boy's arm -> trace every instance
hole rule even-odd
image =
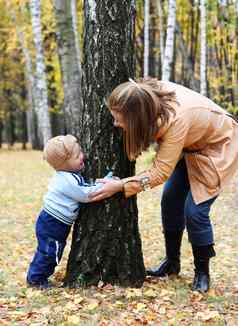
[[[87,185],[86,183],[82,185],[75,179],[73,175],[69,174],[67,177],[67,182],[64,183],[64,188],[62,189],[65,195],[79,202],[86,203],[92,201],[89,197],[88,195],[92,192],[94,192],[100,189],[103,185],[102,183],[96,183],[92,185]]]

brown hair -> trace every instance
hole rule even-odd
[[[171,114],[175,114],[175,110],[172,106],[172,102],[176,102],[176,95],[174,91],[169,91],[164,89],[157,79],[153,78],[145,78],[135,82],[133,81],[126,82],[121,84],[114,89],[109,97],[107,102],[109,110],[121,113],[125,123],[124,139],[125,149],[129,159],[132,160],[136,159],[141,153],[143,151],[147,149],[151,143],[155,141],[156,135],[161,127],[167,123]]]

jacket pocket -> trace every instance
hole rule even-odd
[[[220,188],[220,178],[217,171],[215,166],[211,158],[202,154],[198,153],[192,153],[190,154],[186,154],[188,159],[189,167],[187,167],[191,169],[191,173],[195,179],[199,182],[212,189],[216,189]]]

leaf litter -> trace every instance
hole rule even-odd
[[[71,239],[68,240],[67,246],[61,263],[52,279],[56,287],[50,290],[42,291],[27,288],[25,281],[25,274],[35,249],[36,243],[34,232],[34,223],[42,204],[42,198],[47,188],[48,181],[53,171],[42,159],[42,153],[37,151],[4,150],[0,149],[0,224],[1,228],[0,247],[0,325],[22,325],[26,326],[63,325],[105,326],[148,325],[189,326],[204,325],[229,326],[238,325],[238,283],[237,279],[238,253],[238,221],[237,214],[238,200],[237,196],[238,182],[238,175],[218,198],[211,212],[214,228],[217,256],[211,263],[211,275],[212,283],[210,291],[204,295],[191,291],[190,287],[193,276],[193,266],[191,249],[185,234],[182,246],[182,270],[179,277],[158,279],[148,277],[141,289],[123,288],[116,286],[102,284],[86,289],[69,289],[60,287],[64,276]],[[138,195],[139,220],[143,249],[144,259],[146,267],[157,265],[164,256],[164,245],[160,217],[160,199],[162,186]],[[138,160],[137,167],[139,171],[145,169],[152,156],[151,152],[145,154]]]

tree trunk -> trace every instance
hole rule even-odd
[[[51,130],[50,119],[48,109],[48,102],[47,87],[44,58],[42,42],[41,19],[41,1],[37,0],[31,0],[30,5],[32,24],[33,36],[36,52],[36,60],[35,67],[36,65],[35,80],[36,95],[35,100],[35,106],[37,114],[39,127],[39,132],[42,138],[43,146],[52,135]]]
[[[182,57],[182,76],[184,76],[182,79],[183,85],[187,86],[198,92],[199,92],[200,87],[199,82],[200,81],[195,78],[193,68],[193,63],[190,59],[186,45],[184,40],[183,37],[179,23],[177,21],[176,27],[176,31],[178,38],[178,48],[180,49]]]
[[[76,51],[78,67],[80,73],[81,71],[81,63],[80,38],[78,31],[78,27],[77,10],[77,5],[76,0],[71,0],[71,9],[72,19],[73,27],[75,42]]]
[[[19,16],[17,16],[14,6],[10,6],[10,4],[5,0],[6,5],[10,13],[12,19],[16,27],[16,32],[22,51],[24,58],[24,65],[25,63],[24,71],[26,82],[27,95],[28,107],[26,114],[27,135],[28,139],[27,140],[32,146],[34,149],[34,144],[37,144],[35,139],[37,136],[35,132],[34,119],[34,87],[34,77],[33,73],[31,56],[28,48],[26,43],[25,36],[22,26],[22,22],[24,19],[24,4],[20,2],[20,8],[22,19],[23,20],[19,21]]]
[[[75,35],[73,27],[73,22],[71,6],[71,1],[67,0],[54,0],[54,8],[56,19],[58,32],[57,35],[57,40],[58,50],[61,66],[64,94],[64,105],[66,124],[66,132],[71,133],[76,136],[79,136],[80,131],[80,118],[82,110],[81,74],[81,69],[79,69],[80,63],[78,60],[75,39]]]
[[[164,35],[163,18],[163,10],[161,2],[161,0],[156,0],[157,9],[159,18],[159,25],[160,43],[160,57],[161,65],[163,65],[164,49]]]
[[[6,135],[8,146],[8,148],[11,148],[14,144],[16,140],[16,121],[15,112],[15,108],[10,107],[10,109],[7,121],[6,122]],[[10,94],[7,95],[10,96]],[[8,93],[10,92],[5,92]]]
[[[149,75],[149,30],[150,12],[150,2],[149,0],[145,0],[144,3],[144,55],[143,76],[145,77]]]
[[[84,173],[92,178],[104,176],[110,170],[121,178],[134,174],[134,164],[129,162],[123,150],[122,141],[122,133],[112,125],[112,119],[105,103],[105,99],[116,86],[134,76],[135,69],[134,62],[134,29],[135,7],[133,0],[114,1],[113,7],[110,0],[86,0],[84,4],[85,25],[84,30],[84,74],[83,91],[84,105],[82,133],[81,141],[84,149],[88,154],[88,162]],[[80,212],[80,216],[74,227],[72,245],[68,263],[65,281],[65,285],[76,286],[96,284],[100,281],[105,283],[118,284],[125,286],[142,286],[145,276],[145,272],[141,247],[141,242],[138,227],[138,214],[135,196],[127,200],[120,192],[112,198],[99,203],[86,205]]]
[[[235,43],[234,48],[235,46],[236,51],[234,55],[233,69],[234,79],[235,80],[234,87],[234,106],[237,107],[238,107],[238,13],[236,10],[235,27]],[[238,112],[236,112],[237,117],[238,116]]]
[[[21,140],[22,144],[22,149],[25,150],[28,148],[26,146],[28,137],[27,132],[27,118],[26,113],[24,110],[21,114],[22,120],[22,128],[21,126],[22,134]]]
[[[169,5],[167,23],[167,30],[166,43],[164,53],[163,63],[162,76],[162,80],[166,81],[170,80],[173,57],[174,49],[175,26],[176,24],[176,0],[169,0]]]
[[[150,26],[149,31],[150,29],[149,38],[150,42],[149,59],[149,71],[148,75],[152,77],[158,77],[160,74],[160,64],[159,43],[159,31],[158,26],[157,9],[154,2],[152,1],[151,0],[150,11]]]
[[[1,120],[0,121],[0,148],[2,148],[3,139],[2,135],[3,131],[3,124]]]
[[[206,44],[207,40],[206,35],[206,0],[201,0],[200,5],[201,18],[200,23],[201,28],[200,29],[200,40],[201,44],[200,55],[200,93],[205,96],[207,95],[207,84],[206,67],[207,63],[206,62]]]

